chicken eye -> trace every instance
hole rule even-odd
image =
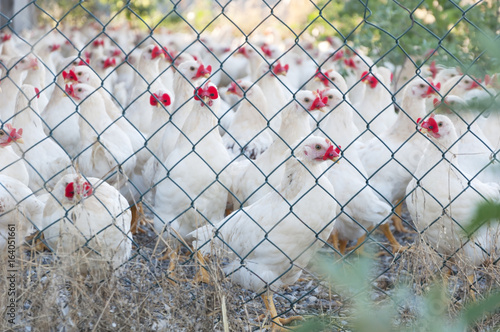
[[[83,74],[80,72],[78,72],[77,75],[80,76]]]
[[[331,82],[335,81],[335,77],[333,77],[329,79],[331,80],[329,81],[333,81]]]
[[[152,53],[152,49],[150,49],[149,48],[148,53]]]
[[[306,103],[310,102],[310,99],[309,98],[305,98],[304,100]]]
[[[5,133],[2,131],[0,131],[0,136],[3,136]]]
[[[78,88],[77,91],[80,92],[83,90],[80,88]]]
[[[440,127],[442,127],[443,123],[441,122],[439,122],[438,125]]]
[[[23,59],[19,62],[24,63],[25,61],[25,59]]]
[[[424,84],[420,84],[419,86],[420,88],[424,88],[426,86]]]
[[[316,144],[315,147],[316,150],[320,150],[321,148],[322,147],[318,144]]]
[[[190,69],[192,71],[196,70],[195,69],[195,67],[191,66]]]
[[[331,95],[328,96],[329,99],[333,99],[333,96]]]

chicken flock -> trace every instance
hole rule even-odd
[[[132,238],[145,227],[144,209],[153,216],[151,223],[162,244],[171,250],[161,258],[174,260],[182,247],[194,251],[201,262],[215,254],[229,259],[223,269],[232,280],[257,292],[294,284],[317,251],[328,243],[344,255],[350,243],[360,247],[369,233],[378,228],[386,235],[394,253],[403,249],[391,232],[406,232],[408,227],[400,217],[404,201],[419,235],[442,255],[460,255],[474,266],[499,255],[499,227],[484,226],[470,240],[459,230],[469,223],[477,203],[484,201],[500,202],[500,170],[495,163],[500,143],[500,113],[473,108],[471,101],[491,98],[499,87],[496,75],[476,78],[428,61],[417,71],[410,61],[401,67],[375,62],[367,55],[332,38],[320,42],[305,36],[300,48],[294,40],[281,40],[275,35],[257,35],[238,45],[222,33],[205,34],[202,38],[174,31],[163,31],[152,36],[124,27],[107,29],[105,34],[90,25],[87,30],[69,29],[62,35],[44,34],[43,30],[26,32],[23,40],[5,31],[0,33],[1,90],[0,95],[0,247],[6,247],[8,225],[15,222],[20,240],[38,230],[51,251],[68,255],[79,250],[97,253],[117,271],[132,255]],[[276,324],[287,323],[279,319],[271,297],[263,293],[264,301]],[[202,267],[202,279],[208,278]]]

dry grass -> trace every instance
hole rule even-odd
[[[258,316],[266,311],[259,295],[233,284],[222,275],[220,261],[212,260],[207,265],[213,285],[190,283],[200,267],[191,256],[181,257],[173,274],[168,274],[169,261],[158,261],[160,246],[155,234],[151,231],[135,237],[140,250],[124,267],[122,272],[113,274],[111,270],[103,271],[98,275],[83,275],[78,272],[79,264],[48,252],[38,253],[23,251],[18,259],[16,324],[12,326],[7,320],[1,320],[0,330],[39,331],[156,331],[160,330],[177,331],[267,331],[270,317],[258,322]],[[417,239],[411,249],[396,261],[391,258],[375,258],[376,274],[381,273],[372,284],[375,288],[372,299],[375,303],[391,297],[398,282],[403,282],[417,296],[424,294],[433,283],[442,279],[445,271],[442,258]],[[318,272],[304,273],[305,279],[277,293],[274,298],[279,313],[285,312],[284,316],[300,314],[306,317],[322,317],[329,330],[343,330],[352,315],[349,299],[340,297],[320,276]],[[449,299],[445,314],[452,317],[471,299],[466,277],[467,268],[450,262],[450,266],[453,272],[447,283]],[[482,267],[476,271],[477,299],[499,285],[500,271],[496,265]],[[499,325],[500,313],[478,323],[477,330],[482,331]],[[400,322],[411,322],[416,316],[410,311],[400,310]],[[326,248],[321,252],[332,264],[340,259]],[[0,283],[1,294],[8,294],[8,283]],[[0,306],[5,307],[9,298],[4,295],[0,297]],[[89,257],[84,256],[75,261],[86,264],[90,261]],[[385,239],[379,234],[374,234],[374,240],[379,243]]]

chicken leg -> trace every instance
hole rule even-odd
[[[474,284],[475,278],[474,274],[472,274],[467,276],[468,284],[469,284],[470,294],[474,302],[476,301],[476,289],[474,288]]]
[[[25,240],[27,243],[32,242],[31,247],[40,252],[45,251],[51,251],[43,241],[44,237],[43,233],[39,231],[35,233],[26,237]]]
[[[402,212],[402,207],[403,201],[399,201],[401,202],[395,207],[393,215],[391,217],[392,222],[393,220],[393,225],[396,231],[400,232],[401,233],[411,233],[414,231],[406,229],[403,225],[403,223],[401,218]]]
[[[143,221],[144,217],[144,213],[142,205],[143,204],[139,202],[131,207],[132,218],[131,225],[131,233],[134,235],[138,233],[146,233],[146,231],[140,227],[141,224],[145,224]]]
[[[381,225],[380,224],[380,228],[390,243],[392,247],[392,253],[395,254],[402,251],[407,249],[409,247],[400,245],[398,241],[395,238],[393,234],[390,229],[389,223],[385,223]],[[384,255],[386,254],[385,250],[378,255]]]
[[[200,264],[200,268],[198,272],[193,280],[194,283],[200,283],[200,282],[208,284],[212,284],[208,271],[205,266],[207,266],[206,260],[207,260],[198,250],[196,253],[196,258],[199,264]]]
[[[356,252],[360,255],[364,254],[363,253],[363,245],[365,241],[367,235],[365,234],[358,238],[358,239],[355,245],[349,248],[346,249],[349,251],[351,251],[356,249]],[[371,227],[367,228],[367,232],[371,232],[373,230],[374,226],[369,226]]]
[[[287,318],[279,318],[274,303],[272,295],[261,295],[267,310],[271,317],[272,321],[272,325],[271,332],[280,331],[286,331],[289,329],[284,329],[282,325],[286,325],[295,320],[303,320],[303,316],[294,316]]]

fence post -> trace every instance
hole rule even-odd
[[[35,12],[35,7],[32,3],[30,6],[26,7],[32,0],[1,0],[0,3],[0,28],[2,28],[9,23],[9,20],[17,13],[10,25],[11,28],[18,33],[25,29],[29,29],[34,27],[36,23]]]

